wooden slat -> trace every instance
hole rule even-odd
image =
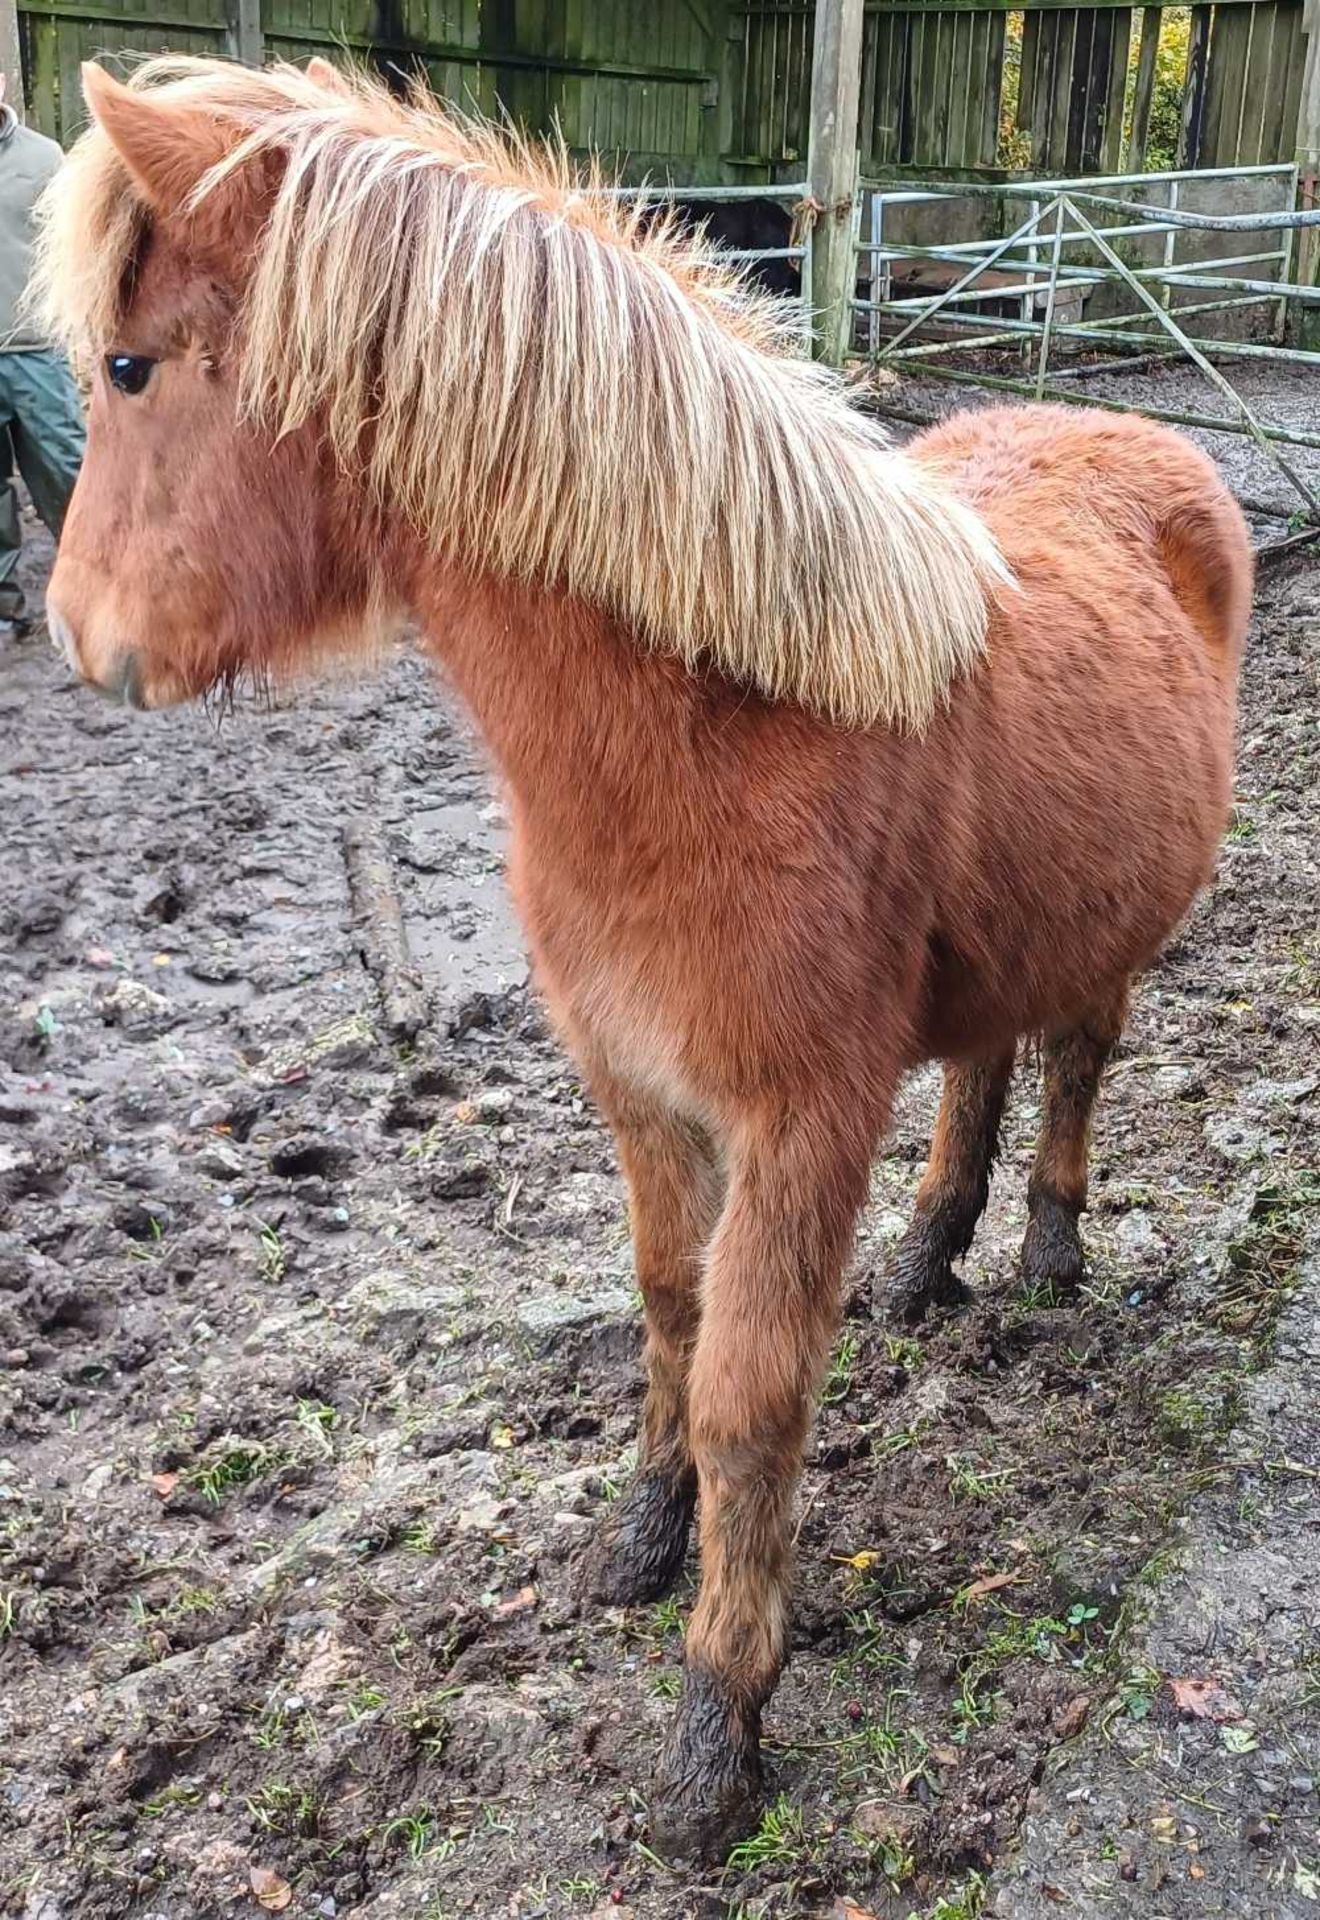
[[[1088,161],[1087,155],[1093,144],[1094,110],[1092,100],[1092,77],[1097,55],[1097,37],[1101,30],[1099,9],[1087,8],[1078,11],[1076,36],[1068,75],[1067,120],[1063,164],[1068,173],[1081,172],[1094,167],[1094,159]]]
[[[1253,30],[1244,80],[1237,128],[1236,147],[1239,165],[1257,163],[1270,119],[1272,103],[1282,104],[1284,65],[1277,57],[1281,53],[1284,34],[1279,32],[1279,9],[1275,4],[1252,8]]]
[[[1306,62],[1307,37],[1302,31],[1302,6],[1298,4],[1281,9],[1280,30],[1286,27],[1287,47],[1286,83],[1282,98],[1281,119],[1281,135],[1285,144],[1269,157],[1293,159],[1298,130],[1309,143],[1311,123],[1303,125],[1300,119]]]
[[[1190,33],[1178,156],[1178,168],[1194,167],[1200,164],[1212,7],[1208,5],[1193,6]]]
[[[1101,173],[1117,173],[1122,166],[1123,114],[1130,58],[1133,18],[1132,10],[1119,10],[1112,15],[1113,29],[1107,92],[1103,102],[1099,132],[1098,162]]]
[[[1141,26],[1131,125],[1123,164],[1128,171],[1138,171],[1144,167],[1154,89],[1158,45],[1163,19],[1163,10],[1156,7],[1146,7],[1141,10]]]
[[[1038,55],[1039,36],[1042,19],[1041,13],[1037,10],[1024,14],[1020,54],[1019,89],[1015,120],[1016,129],[1028,133],[1032,131],[1035,91],[1035,78]]]
[[[991,77],[983,95],[979,145],[975,164],[984,167],[995,167],[998,158],[1000,117],[1003,91],[1007,30],[1007,17],[1002,14],[986,14],[985,18],[986,30],[985,45],[987,70]]]
[[[1233,164],[1245,73],[1245,60],[1255,9],[1234,11],[1227,9],[1214,11],[1205,60],[1205,77],[1198,139],[1195,148],[1195,165]]]
[[[41,18],[31,22],[29,27],[32,62],[27,78],[29,113],[32,124],[52,138],[60,139],[56,83],[58,26],[54,18]]]

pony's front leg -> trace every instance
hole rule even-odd
[[[816,1390],[837,1324],[843,1270],[868,1181],[871,1139],[849,1138],[811,1118],[780,1112],[733,1140],[730,1193],[708,1259],[702,1317],[689,1380],[689,1422],[700,1493],[701,1587],[687,1635],[684,1695],[662,1756],[652,1807],[653,1840],[662,1853],[716,1856],[754,1820],[760,1798],[759,1719],[786,1657],[792,1556],[791,1511]]]
[[[647,1387],[639,1437],[637,1471],[625,1495],[610,1510],[589,1558],[588,1578],[594,1597],[609,1604],[629,1605],[660,1598],[672,1587],[683,1567],[697,1487],[687,1420],[688,1372],[700,1311],[698,1290],[702,1261],[722,1205],[724,1181],[714,1150],[702,1130],[679,1115],[639,1099],[598,1071],[592,1074],[593,1088],[612,1126],[629,1192],[635,1273],[645,1306]]]

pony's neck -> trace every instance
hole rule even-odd
[[[547,827],[580,825],[583,809],[616,817],[625,800],[635,802],[651,777],[664,784],[666,766],[684,738],[683,713],[699,698],[698,685],[676,661],[647,651],[608,615],[562,593],[457,572],[429,559],[418,567],[412,596],[428,650],[439,662],[472,713],[525,817]]]

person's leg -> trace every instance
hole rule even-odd
[[[11,431],[13,423],[10,375],[14,362],[23,356],[0,353],[0,621],[20,627],[26,618],[25,596],[16,578],[22,540],[18,491],[14,479],[14,451]]]
[[[26,617],[25,597],[16,576],[21,550],[21,523],[17,488],[13,478],[13,449],[8,425],[0,427],[0,626],[21,627]]]
[[[85,428],[80,397],[66,358],[56,351],[42,351],[10,355],[9,384],[12,400],[14,453],[38,514],[57,541],[84,455]]]

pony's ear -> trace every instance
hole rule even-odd
[[[87,62],[81,69],[83,92],[90,112],[115,149],[150,207],[164,217],[182,210],[190,194],[206,172],[226,158],[240,138],[235,128],[196,106],[128,88],[97,65]]]
[[[323,57],[314,55],[309,58],[305,71],[307,78],[327,91],[346,96],[350,90],[342,71]]]

